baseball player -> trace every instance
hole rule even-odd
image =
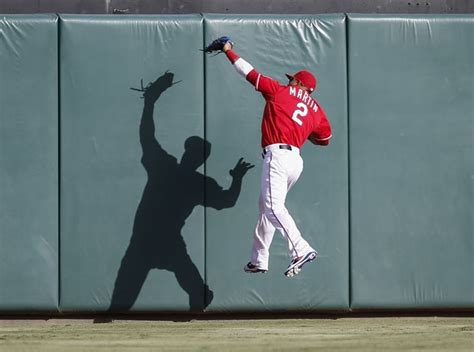
[[[229,37],[222,37],[217,39],[203,51],[211,52],[220,50],[224,52],[236,70],[262,94],[266,103],[263,114],[261,129],[262,134],[263,162],[259,207],[260,212],[254,235],[250,262],[244,268],[246,273],[267,273],[269,262],[269,249],[276,228],[288,242],[291,261],[283,275],[291,277],[299,273],[303,265],[315,259],[318,254],[303,237],[285,206],[285,201],[287,193],[298,179],[303,169],[303,161],[300,155],[300,148],[307,139],[315,145],[327,146],[332,136],[330,124],[322,108],[311,95],[316,87],[316,79],[310,71],[303,70],[291,75],[287,74],[290,83],[283,85],[275,80],[256,71],[253,66],[235,53]]]

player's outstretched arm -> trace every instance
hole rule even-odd
[[[156,169],[156,161],[159,156],[164,161],[163,155],[168,155],[163,149],[156,138],[155,134],[154,111],[155,105],[163,92],[173,85],[173,80],[174,74],[168,71],[144,88],[142,83],[141,89],[132,89],[134,90],[143,91],[144,106],[140,122],[139,131],[141,145],[143,154],[142,159],[142,163],[147,171],[150,172]]]
[[[223,204],[225,208],[233,207],[236,203],[239,195],[241,191],[242,182],[243,178],[250,169],[254,167],[252,163],[245,162],[243,158],[240,158],[233,169],[229,170],[229,173],[232,177],[232,182],[228,190],[222,192],[222,199],[225,200]]]
[[[233,65],[237,72],[244,77],[247,78],[248,74],[255,68],[252,65],[235,53],[232,49],[232,44],[233,43],[229,42],[224,45],[223,50],[227,57]]]
[[[234,168],[229,171],[229,173],[232,177],[232,182],[228,190],[223,190],[213,179],[207,178],[206,185],[207,196],[206,197],[206,206],[219,210],[233,207],[236,203],[241,191],[242,181],[247,172],[255,166],[251,163],[245,162],[243,158],[240,158],[237,162]]]
[[[255,88],[266,96],[270,96],[279,89],[280,85],[277,81],[272,79],[257,72],[250,63],[240,57],[232,50],[233,44],[229,36],[223,36],[216,39],[202,50],[206,53],[223,52],[225,53],[227,57],[233,65],[237,72],[247,79]]]
[[[258,72],[252,65],[242,58],[232,50],[233,47],[231,42],[229,42],[224,45],[222,49],[233,66],[239,74],[246,78],[246,80],[254,86],[256,90],[268,95],[275,93],[278,89],[280,85],[277,81],[267,76],[265,76]]]
[[[155,126],[153,116],[155,104],[165,90],[173,85],[173,80],[174,74],[167,71],[161,76],[154,81],[150,83],[144,88],[142,84],[142,89],[144,101],[144,108],[140,124],[140,139],[144,153],[147,149],[154,150],[158,143],[155,136]]]

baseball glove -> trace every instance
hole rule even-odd
[[[234,45],[229,36],[223,36],[216,39],[202,50],[206,53],[212,53],[216,52],[218,53],[223,51],[223,48],[225,44],[229,43],[233,46]]]

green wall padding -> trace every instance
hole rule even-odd
[[[350,15],[348,28],[349,48],[349,80],[351,227],[351,246],[352,308],[435,308],[472,307],[474,302],[473,275],[473,176],[474,36],[474,16],[374,16]]]
[[[202,48],[202,19],[200,15],[176,16],[65,16],[61,17],[61,163],[62,171],[61,194],[61,310],[66,311],[77,310],[148,311],[165,310],[174,311],[201,310],[204,305],[204,185],[203,166],[193,169],[203,162],[204,146],[201,139],[204,135],[203,54],[198,49]],[[129,88],[140,88],[140,79],[145,85],[161,76],[149,94],[162,93],[154,105],[154,111],[143,108],[146,100],[140,99],[142,93]],[[186,160],[182,161],[185,141],[191,136]],[[170,78],[177,83],[169,88]],[[141,121],[143,135],[139,133]]]
[[[243,15],[195,15],[175,16],[100,16],[50,15],[0,16],[0,312],[93,311],[213,311],[308,311],[362,309],[472,308],[474,304],[473,267],[473,227],[474,15],[391,16],[387,15]],[[319,78],[315,95],[331,121],[334,136],[329,147],[316,147],[308,143],[301,149],[306,169],[288,196],[287,205],[305,237],[322,255],[291,280],[282,275],[289,262],[286,242],[277,232],[271,248],[270,271],[263,276],[243,273],[243,266],[248,262],[257,215],[261,166],[260,129],[264,100],[234,69],[224,55],[204,55],[199,49],[220,35],[231,35],[237,52],[261,72],[286,83],[285,74],[308,68]],[[242,187],[233,188],[229,172],[240,158],[255,165],[243,178]],[[142,90],[152,81],[144,100]]]
[[[0,16],[0,311],[55,311],[58,305],[58,141],[58,74],[57,17],[52,15],[18,16]]]
[[[348,231],[347,109],[346,90],[346,52],[345,19],[344,15],[300,16],[233,16],[205,15],[205,43],[221,35],[228,35],[235,41],[235,51],[254,66],[258,71],[286,83],[285,73],[292,73],[305,68],[314,72],[318,78],[318,87],[314,95],[325,110],[332,124],[334,137],[330,146],[323,148],[307,143],[302,150],[305,168],[298,182],[288,195],[287,205],[303,235],[321,253],[321,258],[305,267],[301,274],[291,280],[282,275],[290,261],[286,241],[276,233],[272,244],[269,273],[256,275],[244,273],[243,267],[249,261],[254,227],[257,220],[261,165],[260,128],[264,100],[245,79],[238,74],[224,55],[213,57],[207,56],[205,61],[206,83],[206,137],[213,147],[213,152],[206,166],[207,174],[223,184],[232,182],[228,170],[232,168],[240,157],[257,166],[244,177],[241,193],[234,207],[220,211],[209,209],[206,213],[206,259],[207,281],[214,294],[214,300],[207,309],[211,311],[253,311],[347,309],[349,300]]]

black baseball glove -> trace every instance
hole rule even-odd
[[[223,36],[216,39],[202,50],[206,53],[222,52],[225,44],[229,43],[233,46],[234,45],[229,36]]]

